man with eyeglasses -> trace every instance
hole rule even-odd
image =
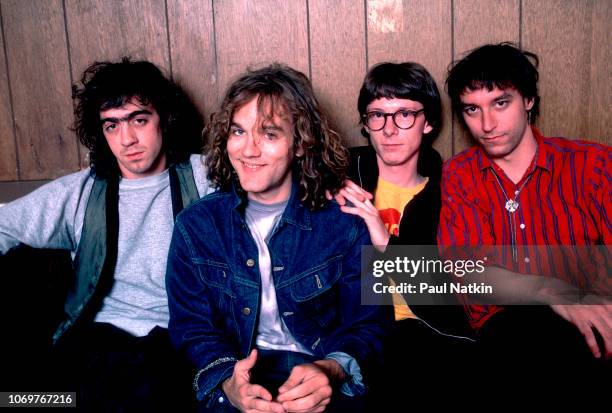
[[[373,67],[366,75],[358,99],[358,108],[363,127],[362,134],[369,139],[371,145],[351,148],[349,181],[339,193],[348,202],[341,207],[344,212],[361,216],[367,224],[373,244],[379,251],[385,251],[387,245],[435,246],[440,207],[440,194],[441,156],[431,145],[441,127],[441,100],[435,81],[424,67],[416,62],[382,63]],[[460,306],[423,306],[409,305],[401,294],[395,292],[392,296],[395,312],[395,325],[386,349],[385,387],[384,393],[401,392],[409,388],[423,390],[428,387],[422,375],[440,374],[441,369],[448,372],[458,370],[450,365],[463,358],[473,345],[472,340],[464,335],[468,333],[467,321]],[[405,406],[397,405],[395,411]]]

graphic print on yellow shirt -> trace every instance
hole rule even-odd
[[[392,235],[399,236],[399,226],[401,219],[401,215],[406,205],[427,185],[428,177],[420,184],[414,187],[406,188],[393,184],[379,177],[375,194],[375,201],[374,205],[379,212],[379,214],[388,232]],[[392,298],[393,300],[396,321],[402,320],[408,318],[417,318],[408,306],[404,298],[401,294],[395,293]],[[391,286],[396,284],[390,279]]]

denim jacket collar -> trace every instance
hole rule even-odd
[[[288,224],[293,225],[299,229],[308,231],[312,230],[311,221],[311,213],[308,208],[305,207],[299,198],[299,186],[297,180],[293,178],[291,194],[286,208],[281,218],[279,225]],[[244,213],[248,200],[246,194],[242,195],[239,192],[237,188],[238,183],[234,182],[232,186],[233,208],[239,215],[242,223],[245,223],[244,218]]]

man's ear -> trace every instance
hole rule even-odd
[[[302,157],[304,154],[304,150],[302,146],[301,145],[296,148],[295,155],[297,157]]]
[[[424,126],[423,130],[423,134],[427,134],[430,133],[433,129],[433,128],[426,120]]]
[[[526,110],[528,111],[532,109],[534,105],[535,101],[535,98],[533,97],[531,98],[524,98],[524,102]]]

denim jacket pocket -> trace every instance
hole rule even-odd
[[[340,277],[342,269],[342,256],[338,255],[329,259],[325,262],[321,264],[311,268],[295,277],[291,284],[291,297],[297,302],[302,302],[310,300],[326,292],[331,289]]]
[[[336,256],[317,266],[313,267],[297,276],[290,286],[291,295],[297,306],[296,323],[299,317],[305,324],[314,323],[320,327],[329,327],[335,324],[338,312],[337,305],[340,299],[337,285],[342,273],[342,256]]]
[[[232,289],[231,284],[230,270],[228,265],[224,263],[209,260],[197,259],[193,259],[198,269],[201,280],[206,286],[215,288],[220,290],[220,292],[224,293],[230,297],[235,299],[235,295]]]

